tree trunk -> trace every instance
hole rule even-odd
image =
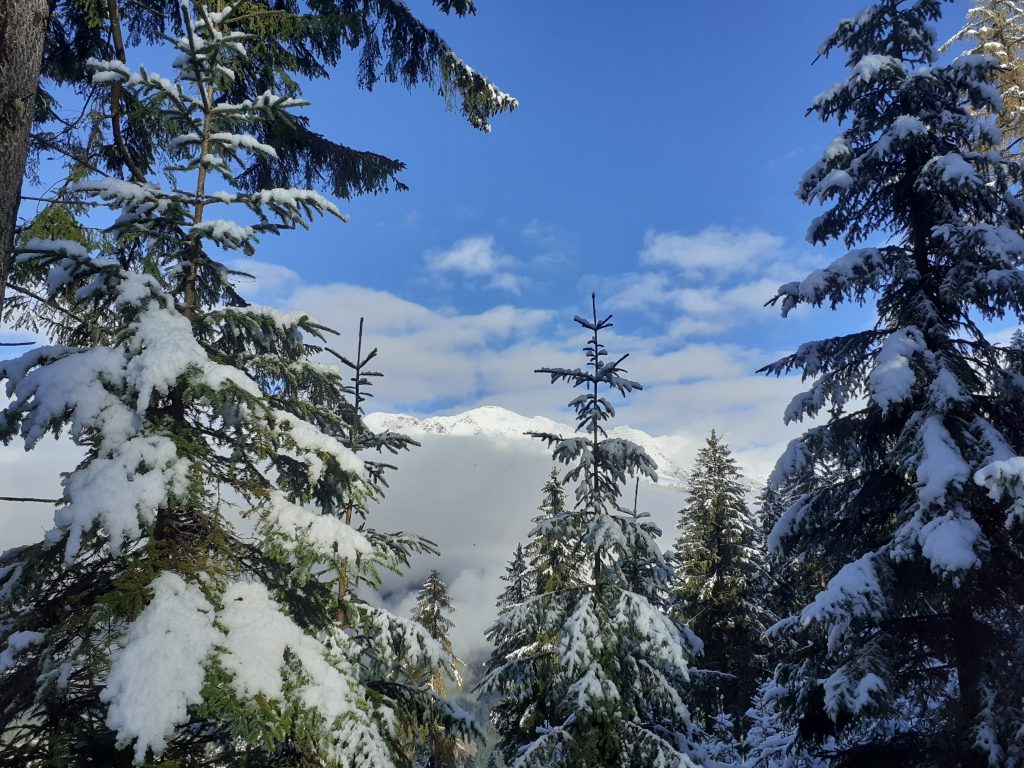
[[[11,265],[15,228],[28,149],[29,136],[40,72],[49,7],[47,0],[4,0],[4,9],[0,16],[0,319],[3,319],[5,289]]]

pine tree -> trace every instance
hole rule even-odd
[[[703,640],[705,649],[701,676],[703,684],[690,695],[691,705],[703,715],[705,728],[723,731],[723,715],[729,719],[733,735],[737,738],[743,726],[742,719],[752,701],[753,695],[766,670],[766,650],[760,636],[766,628],[766,612],[758,602],[757,590],[766,572],[758,525],[745,502],[746,489],[739,466],[728,447],[713,430],[698,453],[688,479],[686,504],[679,514],[679,534],[673,555],[677,570],[673,589],[680,618]]]
[[[525,647],[537,649],[555,647],[557,634],[542,626],[520,626],[517,631],[511,632],[503,619],[511,612],[518,610],[533,597],[560,590],[570,583],[574,555],[565,531],[568,518],[564,490],[559,480],[557,469],[553,467],[542,489],[541,514],[534,518],[527,547],[519,546],[504,578],[509,584],[497,601],[498,621],[487,631],[487,639],[495,646],[484,668],[489,673],[503,666],[510,655]],[[500,736],[501,750],[512,761],[520,748],[533,738],[537,725],[551,720],[555,713],[547,710],[548,690],[554,681],[557,660],[549,657],[536,659],[532,683],[534,695],[528,699],[505,695],[491,705],[490,720]]]
[[[845,127],[799,184],[800,197],[826,206],[809,230],[810,242],[841,240],[851,251],[800,282],[783,285],[777,294],[784,314],[798,305],[874,300],[878,320],[871,329],[810,343],[763,370],[777,374],[797,369],[814,383],[787,408],[787,422],[824,412],[827,420],[791,443],[775,469],[774,483],[809,474],[815,481],[784,513],[769,541],[794,557],[810,553],[829,581],[825,589],[780,628],[798,644],[774,675],[788,722],[798,724],[802,743],[823,742],[831,765],[1020,766],[1020,704],[1024,692],[1006,671],[1019,668],[1020,606],[1024,605],[1024,553],[1020,520],[1024,507],[1024,444],[1019,409],[1021,383],[1006,371],[1004,351],[987,339],[977,320],[1024,312],[1024,213],[1011,190],[1021,169],[998,152],[974,149],[998,144],[998,131],[978,114],[997,111],[997,59],[972,54],[938,66],[932,25],[940,15],[941,0],[883,1],[840,23],[821,49],[824,55],[845,50],[850,76],[815,99],[810,110]],[[881,246],[856,247],[875,236]]]
[[[437,569],[431,571],[419,592],[412,616],[441,647],[450,659],[449,672],[458,685],[462,685],[456,670],[456,660],[449,632],[455,626],[449,615],[454,611],[447,586]],[[454,768],[464,762],[466,750],[441,725],[429,722],[416,735],[417,763],[425,768]],[[436,667],[430,667],[421,671],[427,678],[430,689],[440,698],[446,694],[443,670]]]
[[[618,504],[622,485],[630,474],[655,478],[655,465],[643,450],[627,440],[608,438],[603,425],[615,412],[604,391],[611,389],[622,395],[642,387],[622,376],[624,356],[610,362],[598,334],[611,326],[611,316],[598,320],[595,301],[592,320],[575,317],[576,322],[589,331],[586,369],[543,368],[538,371],[586,390],[569,405],[576,411],[578,436],[535,433],[553,448],[554,459],[569,465],[564,481],[578,481],[575,507],[553,518],[549,524],[569,533],[564,540],[577,542],[568,583],[537,595],[499,617],[489,634],[523,640],[489,669],[480,686],[524,713],[520,744],[504,737],[505,760],[517,768],[567,766],[578,768],[692,765],[697,751],[689,715],[678,691],[685,685],[687,661],[692,651],[692,635],[662,612],[670,572],[656,542],[658,528]]]
[[[120,212],[99,255],[68,239],[24,242],[17,255],[27,287],[64,317],[56,342],[0,364],[10,401],[0,414],[0,436],[7,443],[19,436],[29,450],[46,434],[66,432],[85,453],[82,462],[65,474],[54,526],[39,543],[0,554],[0,766],[124,766],[159,760],[176,765],[387,766],[402,764],[394,745],[397,725],[409,719],[442,723],[459,735],[470,726],[441,698],[409,677],[409,668],[449,668],[450,656],[421,626],[368,605],[339,582],[372,578],[376,567],[399,568],[423,542],[346,524],[346,510],[376,495],[376,486],[350,440],[358,416],[342,374],[312,360],[325,349],[328,330],[307,316],[249,305],[235,289],[234,274],[219,260],[226,251],[253,254],[258,237],[309,224],[317,215],[341,215],[330,201],[308,189],[210,190],[217,178],[230,187],[253,153],[272,159],[276,149],[253,138],[250,127],[281,118],[303,102],[271,93],[241,104],[222,97],[244,70],[247,38],[230,29],[230,11],[185,16],[173,81],[114,59],[90,61],[94,85],[120,89],[180,134],[165,146],[159,165],[168,184],[87,177],[76,191]],[[246,213],[249,224],[214,216],[225,205]]]
[[[523,544],[518,544],[512,558],[506,567],[506,572],[502,579],[507,585],[499,596],[496,602],[499,613],[503,613],[517,605],[523,603],[527,598],[535,593],[536,585],[530,577],[529,566]]]
[[[944,45],[944,50],[959,42],[969,41],[973,44],[970,53],[995,57],[1000,66],[992,80],[999,90],[1002,103],[995,115],[995,122],[1001,133],[1001,146],[1012,149],[1019,154],[1022,149],[1019,143],[1024,136],[1024,30],[1024,8],[1015,0],[980,0],[968,11],[966,25]]]
[[[532,520],[534,526],[529,535],[530,539],[527,549],[530,558],[529,573],[536,594],[555,591],[571,581],[574,542],[569,536],[565,524],[567,511],[565,493],[556,468],[552,468],[549,476],[542,488],[542,501],[538,509],[541,514]]]

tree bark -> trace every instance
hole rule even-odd
[[[4,296],[11,265],[16,221],[28,150],[29,137],[39,79],[49,7],[47,0],[4,0],[4,9],[0,16],[0,320],[4,314]]]

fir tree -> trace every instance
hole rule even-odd
[[[958,42],[969,41],[972,45],[970,53],[995,57],[1000,67],[994,75],[993,82],[1000,89],[1001,107],[995,114],[995,122],[1001,133],[1001,145],[1020,154],[1020,142],[1024,135],[1024,45],[1024,8],[1015,0],[981,0],[968,11],[966,24],[942,49],[948,48]]]
[[[831,765],[1010,766],[1021,765],[1020,704],[1024,691],[1006,670],[1019,668],[1020,607],[1024,602],[1024,555],[1020,517],[1024,511],[1024,444],[1019,409],[1021,383],[1005,370],[1005,356],[975,321],[1024,312],[1024,212],[1011,191],[1021,169],[997,152],[974,149],[997,145],[1000,134],[977,114],[998,111],[997,59],[971,54],[937,66],[932,25],[940,15],[941,0],[885,0],[842,22],[821,48],[824,55],[845,50],[850,76],[816,98],[810,110],[845,127],[799,184],[801,198],[827,206],[808,231],[814,244],[839,239],[851,250],[825,268],[778,290],[784,314],[801,303],[817,305],[874,299],[878,319],[873,328],[803,345],[796,353],[765,368],[766,373],[800,370],[814,384],[787,409],[787,422],[824,412],[828,419],[791,443],[775,469],[774,482],[809,475],[815,480],[785,512],[768,542],[794,557],[812,553],[829,583],[811,602],[779,628],[798,644],[774,675],[788,722],[798,724],[802,743],[823,742]],[[881,246],[856,247],[873,236]]]
[[[511,611],[519,610],[532,597],[560,590],[569,584],[574,554],[565,534],[567,515],[564,489],[559,481],[557,469],[553,468],[542,488],[541,514],[534,518],[527,547],[519,546],[505,578],[509,585],[498,599],[498,622],[487,631],[487,639],[495,646],[485,666],[489,673],[504,665],[509,655],[524,647],[539,648],[554,648],[558,634],[543,626],[523,625],[515,632],[510,632],[503,619]],[[537,725],[551,720],[555,715],[547,709],[549,697],[547,692],[555,676],[557,659],[550,657],[536,659],[533,682],[534,696],[530,699],[515,697],[501,697],[491,705],[490,719],[500,737],[500,743],[505,755],[511,760],[521,747],[532,739]]]
[[[687,503],[678,515],[680,535],[675,544],[674,559],[677,569],[673,592],[681,619],[704,641],[705,652],[702,666],[703,690],[691,693],[690,704],[704,715],[706,728],[723,731],[723,714],[729,718],[733,735],[738,737],[743,718],[766,668],[765,648],[760,636],[766,627],[764,607],[759,605],[757,589],[764,577],[765,567],[758,526],[745,501],[746,490],[739,467],[727,445],[713,432],[698,452],[687,483]]]
[[[106,251],[97,255],[71,240],[32,240],[18,250],[25,287],[64,317],[56,342],[0,364],[10,403],[0,413],[0,433],[6,444],[19,436],[29,450],[46,434],[66,432],[84,452],[82,463],[65,474],[54,526],[39,543],[0,554],[0,765],[122,766],[160,760],[176,765],[393,766],[403,761],[394,744],[399,722],[431,720],[464,734],[468,725],[441,698],[409,677],[409,668],[449,668],[449,654],[417,624],[393,616],[338,588],[342,579],[372,579],[374,568],[400,566],[423,542],[345,523],[346,511],[378,493],[351,439],[358,415],[341,374],[312,360],[325,348],[328,330],[308,317],[249,305],[234,288],[235,275],[219,260],[224,252],[253,253],[257,239],[340,212],[318,192],[287,188],[210,191],[216,178],[230,187],[252,154],[274,159],[275,149],[254,138],[249,128],[284,116],[303,102],[271,93],[241,104],[223,97],[245,70],[246,38],[228,26],[230,11],[184,16],[174,80],[111,59],[90,61],[94,85],[120,89],[179,134],[165,146],[159,165],[169,185],[87,177],[76,191],[121,212],[111,225]],[[249,224],[215,216],[226,205],[247,213]],[[235,521],[239,512],[251,521],[245,534]]]
[[[575,506],[549,521],[576,543],[569,582],[531,598],[498,618],[490,635],[521,639],[521,644],[491,666],[480,685],[523,713],[519,744],[506,733],[503,743],[505,758],[512,766],[572,766],[576,768],[692,765],[696,750],[689,714],[678,692],[685,685],[687,660],[692,651],[692,635],[662,612],[670,572],[656,543],[657,527],[618,505],[622,485],[630,474],[655,478],[655,465],[643,450],[627,440],[607,438],[603,425],[615,412],[604,391],[611,389],[623,395],[641,386],[623,377],[622,357],[610,362],[598,334],[611,326],[611,318],[598,319],[595,303],[592,320],[576,317],[575,321],[589,331],[586,368],[543,368],[538,371],[586,390],[570,404],[576,412],[579,435],[572,437],[542,433],[535,434],[553,447],[554,459],[570,465],[564,480],[577,482]]]
[[[449,632],[455,626],[449,616],[454,610],[448,592],[447,586],[437,569],[431,571],[418,594],[412,616],[441,647],[450,659],[448,669],[457,684],[462,685],[456,670],[456,660]],[[464,762],[466,749],[439,724],[429,722],[415,735],[417,763],[425,768],[454,768]],[[429,667],[420,672],[427,678],[430,689],[439,697],[444,697],[446,692],[443,670],[436,667]]]
[[[515,606],[521,604],[530,596],[534,594],[536,587],[530,576],[526,553],[522,544],[518,544],[512,558],[506,567],[506,573],[501,578],[507,585],[499,596],[496,603],[499,613],[503,613]]]
[[[80,173],[109,174],[141,183],[158,171],[162,147],[175,138],[174,131],[132,89],[86,82],[88,59],[126,61],[126,48],[159,44],[186,34],[184,6],[179,0],[128,2],[121,0],[54,0],[48,4],[19,0],[10,9],[10,60],[15,67],[3,73],[9,89],[0,87],[0,110],[12,127],[5,131],[0,172],[5,180],[0,194],[0,277],[7,283],[21,177],[37,173],[40,156],[65,157],[69,178],[56,189],[42,214],[70,216],[85,199],[73,183]],[[248,63],[231,82],[222,83],[221,99],[237,104],[259,100],[264,92],[297,99],[303,80],[331,77],[344,55],[357,56],[356,85],[369,91],[382,80],[412,88],[422,84],[435,88],[449,109],[458,109],[473,127],[488,132],[493,116],[515,109],[518,102],[468,66],[436,31],[422,21],[405,3],[387,0],[241,0],[224,22],[225,29],[248,36]],[[398,159],[348,145],[315,130],[304,115],[277,111],[248,127],[252,136],[262,144],[275,147],[274,158],[258,153],[238,156],[246,162],[235,170],[233,186],[250,194],[266,188],[311,187],[345,199],[364,194],[408,189],[399,177],[406,166]],[[7,298],[0,289],[0,319],[21,318],[34,304],[15,293]],[[464,17],[477,12],[473,0],[433,0],[432,5],[443,14]],[[80,116],[69,121],[66,116],[75,90],[83,107]],[[97,119],[109,114],[112,131],[96,131]],[[45,28],[45,47],[35,45],[40,36],[23,33]],[[230,7],[226,0],[214,0],[209,8],[218,12]],[[35,103],[30,141],[24,141]],[[8,313],[5,305],[21,304]]]
[[[550,475],[542,488],[542,501],[539,507],[540,515],[534,518],[527,551],[530,557],[530,568],[529,577],[533,583],[536,594],[555,591],[568,583],[572,577],[571,571],[574,560],[573,552],[574,542],[567,537],[567,531],[564,525],[567,510],[565,493],[556,468],[552,468]]]

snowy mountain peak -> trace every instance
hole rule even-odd
[[[389,413],[373,413],[366,417],[367,427],[376,432],[387,430],[403,433],[413,437],[428,435],[455,436],[479,436],[498,442],[509,440],[529,442],[536,445],[539,450],[546,450],[540,442],[529,437],[526,432],[548,432],[568,436],[574,433],[574,427],[540,416],[528,417],[499,406],[487,405],[449,416],[433,416],[422,419],[407,414]],[[659,485],[674,486],[682,485],[684,474],[681,468],[680,439],[671,437],[654,437],[642,431],[626,426],[618,426],[609,431],[609,436],[631,440],[645,449],[658,465]]]

